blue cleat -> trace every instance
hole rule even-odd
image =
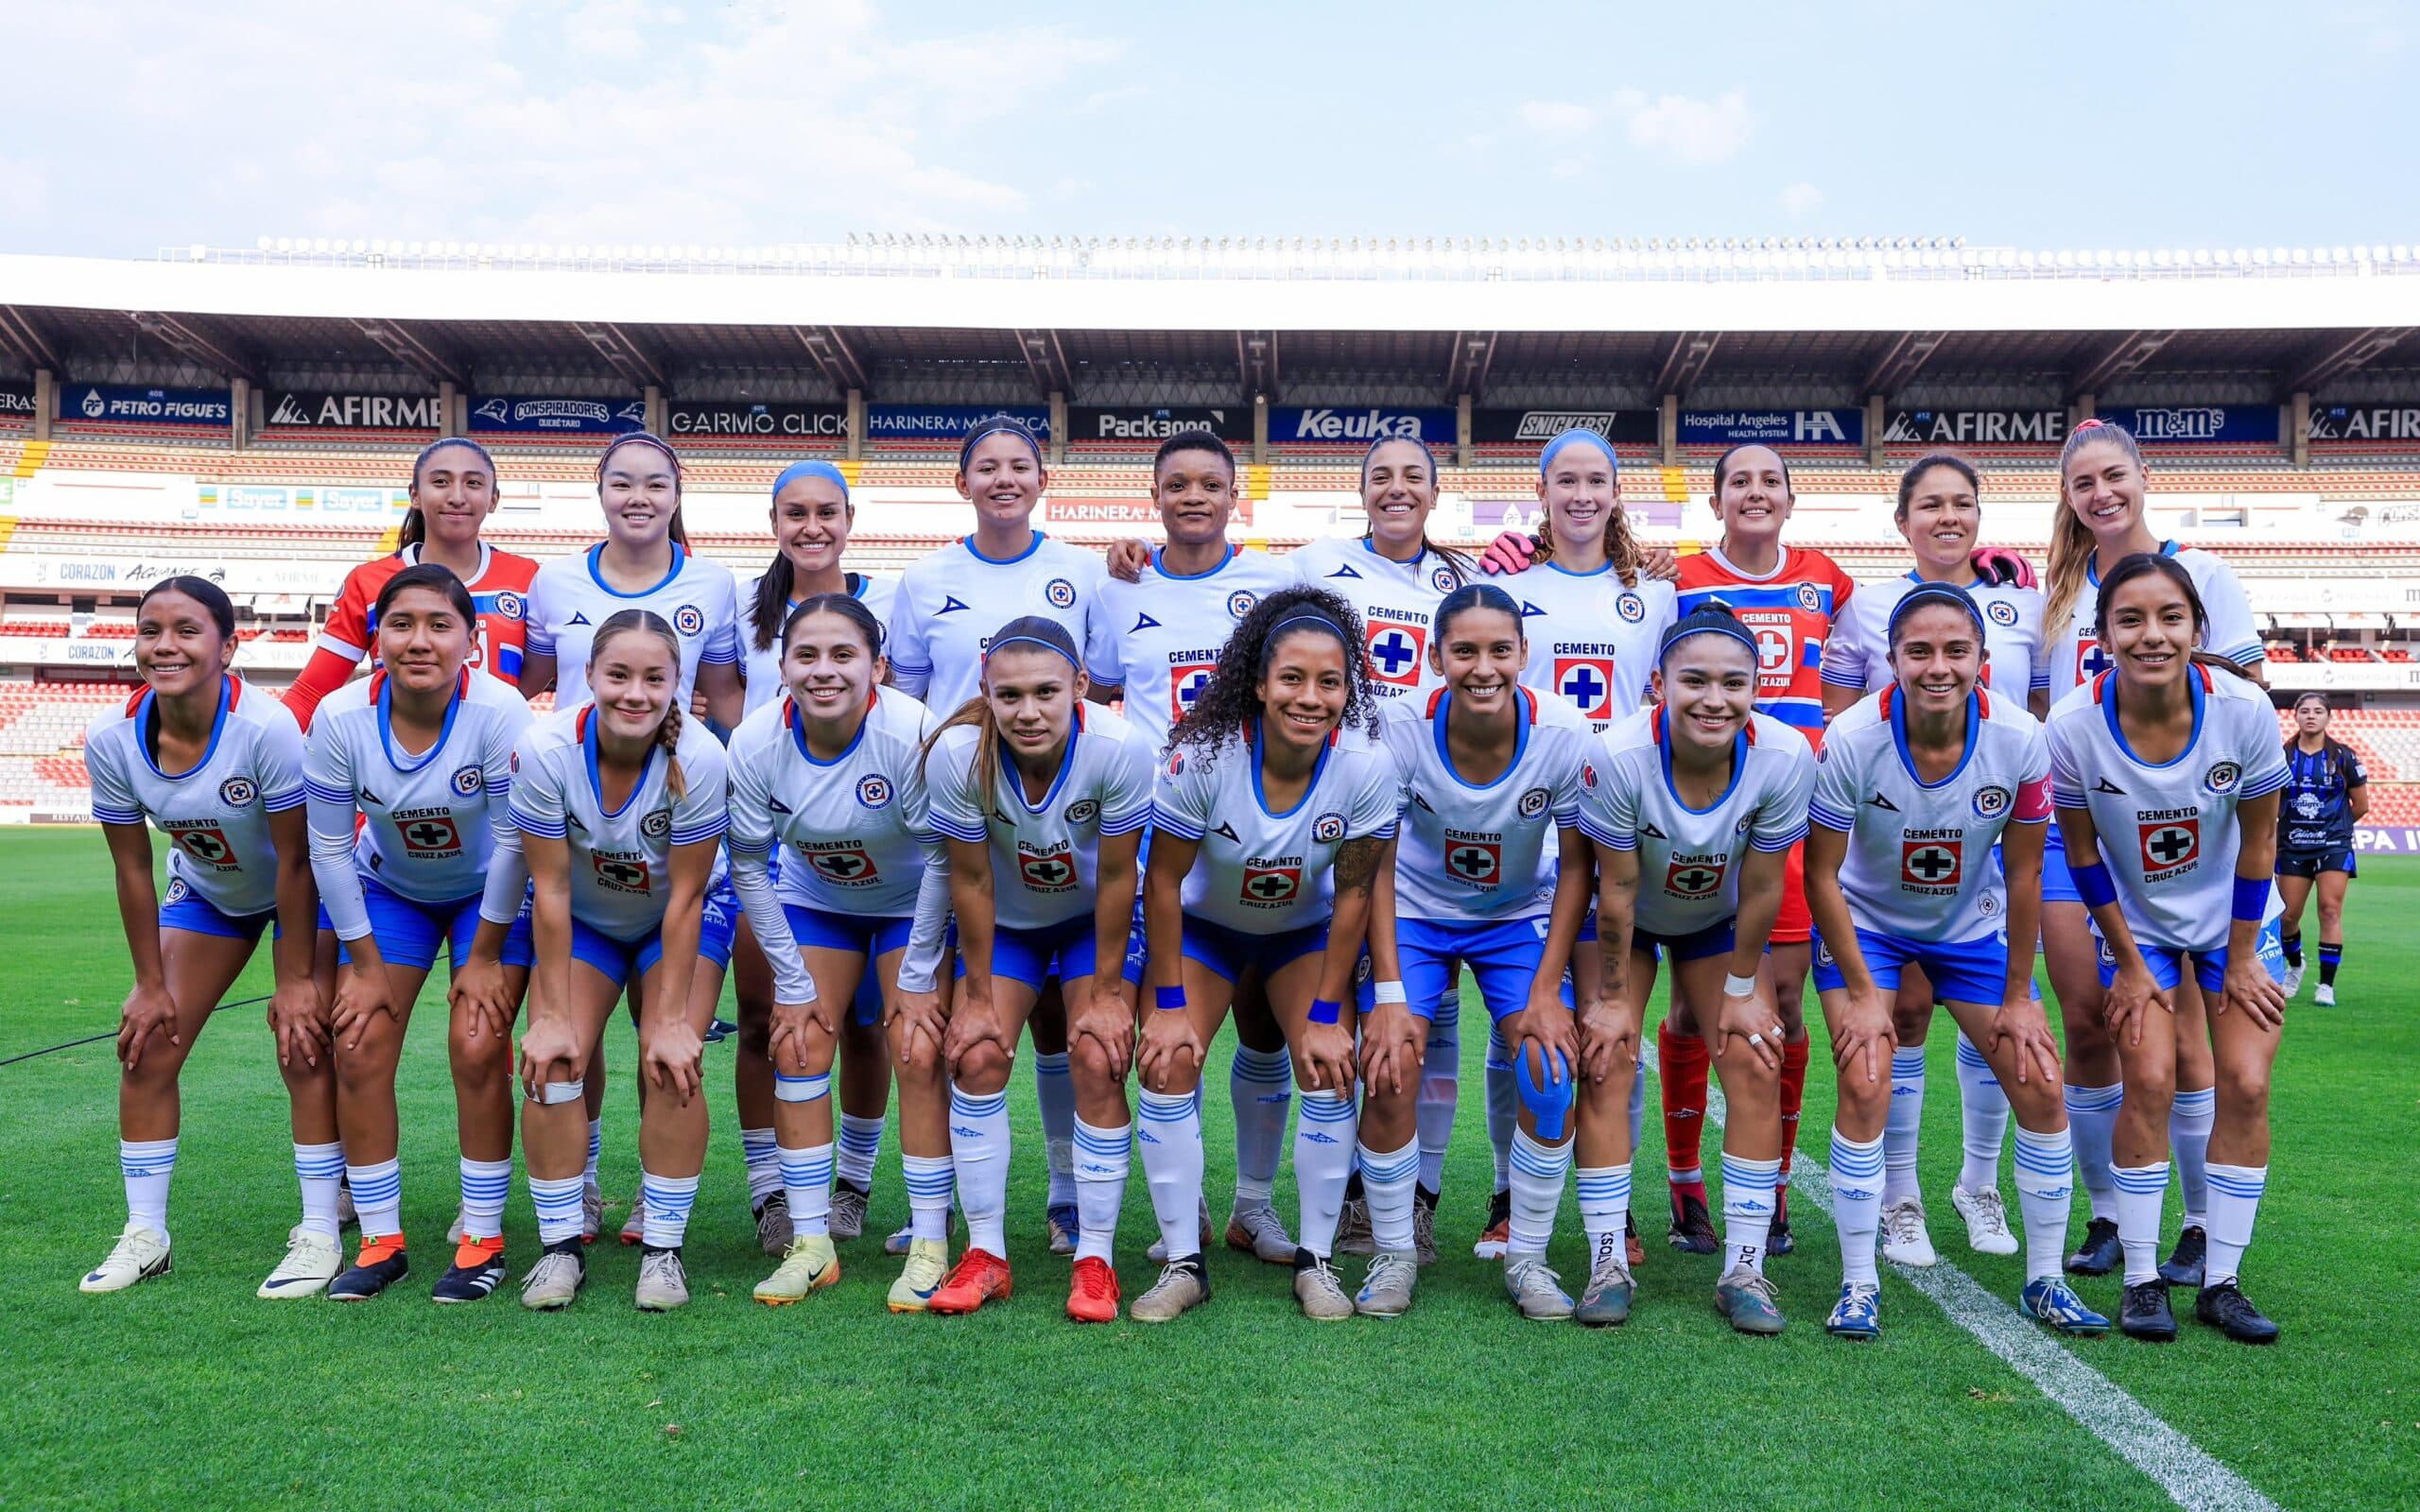
[[[2061,1334],[2075,1336],[2100,1336],[2107,1332],[2110,1320],[2087,1307],[2062,1278],[2050,1277],[2030,1280],[2021,1295],[2021,1311]]]
[[[1879,1288],[1876,1282],[1843,1283],[1839,1301],[1826,1322],[1826,1332],[1837,1337],[1861,1341],[1878,1338],[1881,1332],[1878,1314]]]

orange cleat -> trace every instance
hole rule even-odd
[[[1118,1315],[1121,1293],[1114,1270],[1107,1261],[1087,1257],[1075,1262],[1066,1309],[1069,1319],[1081,1323],[1103,1323],[1115,1321]]]
[[[1005,1259],[983,1250],[971,1248],[966,1251],[941,1288],[931,1296],[926,1310],[944,1314],[972,1314],[990,1300],[1007,1300],[1012,1294],[1011,1268]]]

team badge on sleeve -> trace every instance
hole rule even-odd
[[[218,794],[222,803],[231,808],[245,808],[251,806],[258,797],[258,787],[251,779],[239,776],[229,778],[220,784]]]
[[[702,611],[695,605],[683,604],[674,610],[673,623],[676,630],[684,637],[693,637],[702,632],[705,621]]]

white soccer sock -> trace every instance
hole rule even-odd
[[[511,1160],[478,1161],[466,1157],[458,1164],[464,1239],[486,1239],[502,1237],[501,1224],[508,1195]]]
[[[2246,1167],[2214,1163],[2207,1166],[2209,1195],[2204,1286],[2238,1280],[2241,1259],[2252,1240],[2258,1208],[2265,1191],[2268,1167]]]
[[[1774,1212],[1781,1161],[1777,1159],[1756,1160],[1734,1156],[1725,1150],[1720,1157],[1724,1241],[1728,1256],[1724,1271],[1742,1267],[1761,1276],[1765,1251]]]
[[[2169,1162],[2164,1160],[2143,1167],[2110,1167],[2117,1187],[2116,1211],[2124,1259],[2124,1282],[2130,1285],[2157,1280],[2157,1246],[2160,1235],[2161,1214],[2169,1178]]]
[[[1076,1162],[1074,1174],[1079,1220],[1076,1258],[1112,1261],[1116,1225],[1131,1167],[1132,1138],[1132,1122],[1113,1127],[1096,1126],[1078,1117],[1074,1125]]]
[[[1518,1087],[1509,1047],[1503,1038],[1500,1024],[1492,1025],[1483,1069],[1487,1128],[1494,1160],[1495,1190],[1500,1192],[1510,1189],[1512,1150],[1518,1128]]]
[[[956,1181],[969,1233],[968,1247],[1005,1257],[1005,1209],[1011,1143],[1006,1091],[981,1096],[969,1094],[951,1085],[950,1139]]]
[[[1204,1157],[1198,1100],[1190,1094],[1164,1094],[1145,1091],[1139,1093],[1135,1132],[1161,1241],[1170,1261],[1200,1254],[1199,1209],[1202,1198]]]
[[[1632,1165],[1627,1162],[1622,1165],[1576,1169],[1575,1177],[1580,1211],[1588,1244],[1591,1267],[1611,1251],[1608,1246],[1624,1245],[1631,1196]]]
[[[752,1207],[759,1207],[776,1191],[784,1185],[779,1160],[776,1130],[771,1127],[755,1128],[742,1127],[740,1134],[747,1181]]]
[[[583,1229],[584,1177],[577,1177],[544,1180],[531,1176],[527,1181],[538,1222],[541,1242],[544,1246],[580,1239]]]
[[[2057,1279],[2062,1273],[2064,1248],[2071,1216],[2073,1187],[2072,1146],[2067,1129],[2037,1134],[2018,1126],[2015,1137],[2015,1180],[2025,1238],[2026,1280]]]
[[[2088,1194],[2094,1219],[2115,1216],[2118,1192],[2113,1173],[2113,1142],[2115,1125],[2122,1106],[2123,1084],[2090,1088],[2067,1083],[2063,1089],[2079,1178]]]
[[[836,1174],[838,1179],[860,1191],[870,1191],[874,1169],[879,1158],[885,1130],[885,1120],[880,1117],[866,1119],[842,1111],[838,1116],[838,1145]]]
[[[168,1192],[178,1150],[177,1137],[150,1142],[120,1141],[121,1169],[130,1223],[141,1225],[167,1237],[166,1213]]]
[[[2205,1175],[2207,1148],[2215,1120],[2215,1087],[2175,1091],[2168,1128],[2183,1202],[2184,1226],[2204,1226],[2211,1195]]]
[[[1416,1140],[1399,1150],[1389,1152],[1374,1151],[1365,1143],[1358,1144],[1358,1159],[1374,1246],[1380,1252],[1404,1253],[1413,1249],[1413,1212],[1416,1187],[1425,1156]]]
[[[1982,1053],[1961,1032],[1958,1037],[1955,1060],[1961,1092],[1963,1156],[1959,1185],[1969,1193],[1996,1190],[2000,1156],[2011,1116],[2011,1106]],[[2066,1185],[2073,1186],[2072,1173]]]
[[[366,1240],[401,1234],[400,1160],[391,1159],[370,1165],[344,1163],[344,1176],[354,1194],[361,1236]],[[334,1216],[334,1191],[328,1193],[330,1216]],[[302,1163],[302,1146],[297,1148],[299,1170]]]
[[[347,1172],[341,1142],[316,1144],[295,1143],[292,1148],[301,1194],[302,1226],[333,1240],[339,1236],[340,1190]]]
[[[582,1178],[584,1196],[599,1193],[598,1174],[602,1139],[602,1122],[599,1118],[588,1121],[587,1127],[588,1132],[586,1157]]]
[[[643,1243],[648,1248],[678,1248],[684,1243],[686,1227],[700,1185],[700,1177],[669,1177],[648,1172],[642,1167],[641,1199],[644,1206]]]
[[[1544,1257],[1573,1159],[1573,1141],[1567,1137],[1559,1144],[1547,1145],[1516,1126],[1511,1154],[1510,1213],[1507,1256]]]
[[[1033,1057],[1040,1121],[1045,1140],[1048,1176],[1047,1205],[1055,1208],[1076,1203],[1074,1128],[1077,1115],[1067,1051],[1054,1054],[1036,1052]]]
[[[1901,1046],[1893,1051],[1891,1068],[1891,1096],[1884,1135],[1883,1201],[1892,1202],[1921,1195],[1917,1171],[1918,1147],[1926,1086],[1927,1060],[1924,1046]],[[1840,1140],[1836,1130],[1834,1137],[1836,1147]]]
[[[1876,1246],[1884,1191],[1885,1136],[1866,1142],[1851,1141],[1836,1125],[1832,1128],[1829,1160],[1836,1227],[1841,1252],[1843,1284],[1876,1284]],[[1729,1180],[1726,1173],[1726,1211]]]
[[[1334,1089],[1301,1091],[1293,1152],[1300,1203],[1298,1244],[1314,1256],[1325,1258],[1331,1253],[1346,1183],[1352,1174],[1356,1144],[1357,1109],[1351,1098]]]
[[[776,1159],[777,1173],[796,1235],[827,1235],[836,1146],[827,1143],[804,1148],[778,1147]]]
[[[943,1242],[947,1240],[949,1212],[954,1188],[954,1163],[950,1157],[921,1157],[903,1153],[902,1161],[910,1210],[912,1240]]]
[[[1231,1060],[1230,1091],[1235,1113],[1236,1167],[1235,1205],[1240,1207],[1270,1203],[1294,1092],[1289,1054],[1283,1048],[1263,1052],[1238,1044]]]
[[[1450,985],[1437,1004],[1426,1047],[1423,1073],[1415,1107],[1417,1154],[1416,1178],[1420,1187],[1432,1193],[1442,1191],[1442,1171],[1455,1119],[1459,1087],[1460,1037],[1459,1032],[1460,1000],[1458,985]]]

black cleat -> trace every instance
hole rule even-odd
[[[356,1302],[372,1300],[394,1282],[403,1279],[408,1272],[406,1252],[398,1246],[383,1259],[366,1263],[357,1263],[344,1272],[329,1285],[326,1295],[331,1301]]]
[[[2172,1286],[2200,1289],[2204,1280],[2206,1247],[2206,1233],[2201,1226],[2187,1226],[2182,1229],[2178,1243],[2169,1259],[2158,1267],[2160,1279]]]
[[[2196,1300],[2195,1314],[2200,1323],[2221,1329],[2229,1339],[2244,1344],[2271,1344],[2279,1337],[2280,1329],[2247,1299],[2236,1282],[2228,1281],[2202,1288]]]
[[[2176,1338],[2178,1330],[2170,1306],[2167,1283],[2155,1281],[2128,1284],[2123,1288],[2119,1324],[2121,1332],[2128,1336],[2148,1342],[2171,1342]]]
[[[2066,1261],[2066,1269],[2069,1274],[2088,1276],[2104,1276],[2117,1269],[2122,1257],[2122,1247],[2117,1224],[2111,1220],[2096,1217],[2089,1220],[2083,1243]]]
[[[1794,1252],[1794,1237],[1787,1214],[1776,1216],[1770,1228],[1767,1248],[1768,1256],[1784,1256]]]
[[[1713,1228],[1705,1200],[1694,1195],[1676,1190],[1672,1193],[1673,1213],[1668,1240],[1672,1247],[1688,1253],[1712,1255],[1720,1252],[1721,1244]]]
[[[431,1299],[438,1304],[459,1304],[485,1299],[509,1276],[501,1247],[491,1250],[464,1246],[458,1248],[454,1262],[432,1289]]]
[[[737,1032],[737,1024],[717,1017],[711,1021],[707,1030],[701,1038],[701,1042],[707,1044],[717,1044]]]

